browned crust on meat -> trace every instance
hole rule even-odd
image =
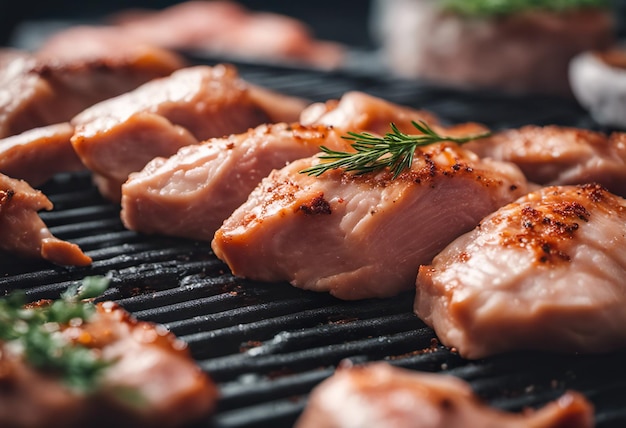
[[[307,215],[318,215],[322,214],[324,215],[328,215],[332,213],[330,203],[324,199],[323,193],[313,196],[313,198],[298,206],[298,210],[302,212]]]
[[[572,190],[563,190],[557,187],[538,203],[523,201],[519,209],[513,217],[508,211],[506,217],[496,215],[490,220],[496,223],[505,222],[510,223],[517,232],[513,233],[502,232],[501,237],[501,244],[505,247],[514,247],[525,248],[534,253],[536,263],[547,265],[553,265],[564,262],[569,262],[571,258],[566,249],[566,242],[573,240],[581,225],[590,221],[593,209],[600,203],[607,203],[615,209],[620,211],[624,209],[610,197],[608,191],[600,185],[594,184],[579,185]],[[578,202],[582,199],[575,196],[583,196],[583,202]]]
[[[10,189],[6,189],[4,190],[0,190],[0,213],[2,213],[3,209],[10,203],[12,199],[15,194],[14,190]]]

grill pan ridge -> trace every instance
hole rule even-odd
[[[263,283],[237,279],[212,252],[209,243],[158,236],[146,236],[124,229],[119,217],[119,207],[104,200],[92,184],[90,175],[86,173],[58,174],[41,188],[56,206],[53,211],[40,213],[54,235],[78,244],[95,260],[89,268],[64,268],[41,261],[24,261],[5,254],[0,259],[0,290],[3,294],[19,288],[26,290],[29,299],[56,298],[64,288],[88,275],[109,275],[113,283],[102,298],[114,300],[141,319],[162,323],[187,343],[200,366],[219,384],[220,398],[216,414],[196,427],[291,427],[306,404],[308,393],[345,359],[355,363],[384,360],[399,367],[454,375],[466,380],[489,405],[512,411],[541,406],[571,388],[582,392],[595,405],[597,426],[602,428],[626,426],[626,351],[591,356],[533,352],[519,352],[476,361],[466,361],[437,342],[435,334],[412,313],[413,293],[404,293],[392,299],[344,302],[325,294],[303,291],[282,283]],[[349,90],[359,90],[402,104],[430,110],[449,122],[477,121],[496,129],[533,124],[554,124],[600,129],[573,100],[540,96],[511,96],[487,92],[472,92],[353,72],[324,72],[235,63],[245,80],[317,102],[339,97]]]

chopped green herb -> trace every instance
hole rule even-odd
[[[73,389],[84,392],[90,392],[97,386],[97,382],[103,370],[111,364],[100,357],[97,352],[79,344],[69,342],[60,333],[62,327],[70,322],[87,322],[95,312],[95,306],[92,302],[83,300],[96,297],[103,293],[108,286],[109,280],[104,277],[86,277],[80,286],[72,286],[62,294],[60,299],[48,305],[25,307],[26,297],[22,291],[15,292],[0,300],[0,341],[13,350],[22,354],[27,362],[37,369],[58,373],[66,384]]]

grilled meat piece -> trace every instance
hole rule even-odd
[[[79,45],[84,39],[79,37],[73,38],[71,48],[58,49],[51,46],[35,54],[9,49],[0,49],[0,138],[18,134],[33,128],[69,121],[75,115],[95,103],[126,92],[154,78],[168,75],[186,64],[180,57],[166,50],[145,45],[128,44],[126,40],[110,36],[99,45],[90,45],[81,49]]]
[[[53,205],[43,193],[32,188],[29,184],[22,180],[13,179],[0,173],[0,249],[26,257],[41,258],[60,265],[73,265],[82,266],[91,264],[91,258],[83,253],[77,245],[61,240],[52,235],[37,213],[40,209],[51,210]]]
[[[594,353],[623,348],[626,344],[624,300],[626,293],[624,278],[626,267],[626,201],[597,185],[548,187],[529,194],[504,207],[482,220],[479,227],[454,241],[433,260],[432,265],[420,267],[416,288],[415,313],[434,329],[441,341],[448,346],[455,347],[463,357],[476,358],[513,350],[526,349]]]
[[[222,138],[211,139],[203,143],[184,147],[170,158],[157,158],[148,163],[140,172],[132,173],[122,187],[122,205],[121,218],[127,228],[145,233],[154,233],[212,241],[215,232],[229,215],[246,200],[251,191],[274,169],[281,168],[291,161],[316,154],[321,144],[334,149],[347,149],[348,145],[339,131],[323,126],[308,126],[280,123],[260,126],[245,133]]]
[[[232,57],[274,62],[278,61],[329,69],[335,68],[342,64],[345,56],[345,47],[338,43],[316,39],[309,28],[302,22],[284,15],[252,11],[235,2],[227,1],[185,1],[157,11],[129,9],[109,17],[108,21],[116,25],[116,30],[124,34],[130,39],[141,40],[169,48],[209,52],[214,55],[224,55]]]
[[[487,214],[526,193],[526,181],[519,169],[511,164],[479,159],[476,155],[453,144],[440,143],[416,149],[411,169],[402,173],[394,180],[391,171],[355,175],[341,170],[333,170],[316,177],[299,173],[304,169],[321,162],[316,156],[295,161],[283,169],[273,171],[250,195],[247,201],[230,216],[216,233],[211,245],[217,257],[226,262],[235,275],[263,281],[289,281],[292,285],[310,290],[327,291],[341,299],[356,299],[392,296],[413,286],[419,265],[430,262],[437,253],[458,236],[472,229]]]
[[[105,181],[111,182],[99,188],[110,198],[119,201],[121,196],[121,187],[130,173],[141,170],[149,161],[158,156],[171,156],[180,148],[209,138],[244,132],[250,128],[266,122],[291,121],[296,119],[305,105],[304,101],[277,94],[248,84],[239,77],[234,67],[219,65],[214,67],[198,66],[178,70],[170,76],[148,82],[135,90],[97,104],[83,111],[72,120],[76,128],[72,141],[73,147],[85,165]]]
[[[63,384],[55,374],[36,369],[19,356],[0,346],[0,424],[3,428],[22,428],[47,427],[53,428],[94,427],[150,427],[167,428],[180,427],[206,416],[215,406],[217,391],[212,381],[197,367],[185,345],[160,326],[136,320],[112,301],[97,304],[97,312],[92,318],[79,325],[62,326],[62,334],[65,339],[99,351],[99,355],[103,360],[113,362],[104,371],[95,391],[76,391]]]
[[[412,122],[426,122],[434,131],[443,136],[460,137],[482,134],[488,131],[487,127],[478,123],[471,122],[456,124],[451,126],[443,125],[437,116],[430,112],[396,104],[360,91],[351,91],[346,93],[338,100],[330,100],[324,103],[313,103],[303,110],[300,116],[300,123],[305,124],[320,124],[357,132],[368,132],[373,134],[382,135],[391,132],[390,122],[394,124],[401,132],[408,134],[420,134]]]
[[[373,363],[365,366],[338,369],[335,374],[314,389],[306,407],[296,424],[296,428],[343,428],[362,427],[393,428],[453,428],[457,427],[510,428],[589,428],[594,426],[592,404],[578,392],[567,392],[557,400],[540,409],[517,414],[502,411],[488,406],[479,399],[466,382],[453,376],[414,371],[394,367],[386,363]]]
[[[68,172],[81,170],[85,168],[73,149],[70,140],[74,132],[73,126],[66,122],[32,129],[17,135],[0,139],[0,172],[17,179],[23,179],[33,186],[37,186],[43,183],[59,172]]]
[[[313,103],[303,110],[300,116],[300,124],[321,124],[357,132],[366,131],[376,134],[383,135],[390,131],[390,123],[394,123],[401,131],[415,134],[416,130],[410,121],[424,121],[432,127],[440,123],[439,119],[432,113],[422,110],[418,110],[396,104],[360,91],[348,91],[338,100],[330,100],[324,103]]]
[[[464,146],[481,156],[515,163],[521,168],[529,181],[545,185],[559,185],[582,184],[596,182],[606,187],[611,191],[622,196],[626,196],[626,133],[613,133],[609,135],[599,132],[575,128],[555,126],[539,126],[529,125],[521,128],[501,131],[489,138],[473,141]]]

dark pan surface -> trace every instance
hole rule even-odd
[[[56,236],[77,243],[95,260],[90,268],[62,268],[43,262],[26,262],[4,254],[0,259],[0,293],[23,287],[31,299],[54,298],[71,283],[87,275],[106,274],[112,277],[112,286],[105,295],[142,319],[162,323],[188,343],[197,362],[217,381],[222,396],[216,414],[199,427],[290,427],[305,405],[309,390],[330,375],[342,360],[349,359],[356,363],[381,360],[410,369],[447,373],[466,379],[478,394],[493,406],[513,411],[540,406],[571,388],[582,392],[596,405],[597,427],[626,427],[626,354],[622,352],[593,356],[525,352],[468,362],[437,343],[434,333],[412,314],[413,293],[406,293],[393,299],[344,302],[326,295],[303,291],[284,284],[257,283],[232,277],[227,267],[212,254],[209,243],[138,234],[124,229],[119,217],[119,207],[102,200],[86,173],[58,176],[41,188],[55,204],[55,210],[41,215]],[[468,92],[399,80],[391,80],[356,71],[329,73],[239,63],[242,76],[252,82],[315,101],[337,98],[348,90],[360,90],[399,103],[433,111],[449,122],[479,121],[495,129],[530,124],[555,124],[599,128],[573,100],[537,96],[517,97],[485,92]]]

